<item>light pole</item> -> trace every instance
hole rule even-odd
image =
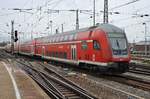
[[[31,40],[33,40],[33,24],[31,24]]]
[[[147,28],[146,23],[143,23],[143,24],[145,28],[145,55],[147,55],[147,37],[146,36],[147,32]]]
[[[61,24],[62,32],[63,34],[64,30],[64,24]]]

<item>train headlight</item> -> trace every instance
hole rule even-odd
[[[112,65],[114,63],[112,62],[108,62],[108,65]]]

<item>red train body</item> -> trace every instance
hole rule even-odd
[[[64,32],[66,33],[57,34],[50,36],[38,38],[33,39],[35,40],[25,42],[20,44],[16,44],[15,51],[20,53],[21,54],[31,55],[38,56],[51,60],[57,61],[65,63],[77,65],[77,66],[92,69],[97,69],[101,72],[110,73],[122,73],[127,71],[130,60],[130,56],[128,48],[128,44],[127,39],[125,35],[125,32],[119,28],[109,24],[101,24],[101,25],[88,28],[86,28],[74,31]]]

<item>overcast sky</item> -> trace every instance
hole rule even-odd
[[[16,29],[20,32],[21,40],[31,39],[31,32],[33,32],[33,38],[37,37],[47,35],[51,33],[50,26],[50,22],[52,19],[53,33],[56,28],[58,28],[60,32],[61,30],[61,24],[64,24],[64,31],[72,30],[75,29],[75,19],[76,17],[75,12],[66,11],[54,12],[56,11],[50,12],[50,10],[48,14],[48,9],[59,10],[77,10],[75,9],[84,10],[93,10],[93,0],[1,0],[0,3],[0,41],[6,40],[10,40],[10,34],[8,34],[11,30],[10,22],[13,20],[15,21],[15,29]],[[135,40],[136,42],[139,41],[144,40],[144,36],[145,36],[144,32],[145,30],[144,25],[141,24],[146,21],[147,31],[147,39],[149,39],[150,37],[149,22],[150,24],[150,16],[139,17],[142,15],[149,14],[150,14],[150,1],[148,0],[138,0],[137,2],[133,3],[123,6],[123,5],[135,0],[108,0],[109,2],[109,11],[112,12],[119,12],[120,14],[109,13],[109,22],[125,30],[129,41],[132,42]],[[81,12],[79,14],[80,28],[85,27],[91,26],[93,24],[91,16],[92,16],[92,12]],[[103,1],[105,0],[96,0],[96,23],[102,23],[103,21],[103,13],[99,11],[103,11]],[[13,10],[14,8],[27,9],[33,9],[28,11],[24,10],[20,11]],[[122,5],[121,7],[119,6]]]

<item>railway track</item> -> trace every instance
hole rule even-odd
[[[146,70],[138,69],[132,69],[130,70],[129,71],[129,72],[137,74],[140,74],[150,76],[150,71]]]
[[[147,75],[150,76],[150,66],[144,66],[146,65],[141,66],[143,65],[131,64],[130,69],[129,67],[129,72],[137,74]]]
[[[51,97],[58,99],[95,99],[97,98],[93,96],[83,89],[76,85],[70,81],[69,81],[63,77],[52,70],[48,69],[50,68],[44,67],[44,66],[40,64],[42,66],[36,66],[36,68],[33,64],[29,63],[28,64],[24,62],[18,61],[16,62],[22,65],[21,67],[22,67],[27,73],[47,91]]]
[[[0,50],[0,60],[7,62],[5,63],[10,62],[10,59],[15,59],[17,57],[15,56],[14,56],[6,52],[5,50],[1,49]]]
[[[150,81],[144,80],[144,79],[131,76],[122,74],[123,75],[114,75],[110,77],[111,76],[104,77],[104,78],[115,81],[121,83],[132,86],[136,88],[138,88],[146,91],[150,91]]]
[[[87,95],[92,97],[91,98],[84,98],[87,96],[82,94],[86,94],[86,91],[81,88],[75,87],[74,84],[69,84],[71,83],[66,81],[62,78],[56,73],[54,72],[57,70],[54,66],[52,67],[47,66],[49,65],[45,65],[41,63],[37,64],[39,65],[35,67],[34,65],[29,62],[18,61],[24,66],[22,66],[30,75],[35,81],[39,83],[39,85],[43,87],[46,91],[51,96],[56,98],[65,97],[64,99],[67,97],[67,98],[74,97],[81,99],[93,99],[96,97],[93,97],[91,95]],[[112,75],[114,76],[105,75],[104,77],[100,76],[100,77],[113,81],[121,83],[132,86],[136,88],[141,89],[146,91],[150,91],[150,82],[136,77],[124,75]],[[94,73],[94,75],[93,74],[89,74],[92,75],[96,77],[99,77],[99,75]],[[72,87],[70,88],[65,86],[69,85],[68,84]],[[88,73],[86,72],[88,75],[89,73],[88,71]],[[75,89],[76,91],[72,90]],[[142,73],[146,74],[143,72],[142,72]],[[81,72],[83,72],[82,70]],[[77,92],[78,91],[80,92]],[[70,96],[67,96],[68,95]]]
[[[99,77],[100,74],[101,76],[100,77],[110,80],[114,81],[128,85],[133,86],[133,87],[141,89],[146,91],[150,91],[150,81],[145,80],[142,78],[138,78],[136,77],[123,74],[119,75],[103,75],[102,77],[102,74],[90,73],[86,71],[82,71],[82,69],[81,72],[83,72],[87,74],[88,76],[89,74],[94,76],[95,77]],[[134,71],[139,74],[139,73],[142,74],[146,75],[150,75],[150,72],[146,72],[142,71],[138,70],[140,71]],[[51,66],[51,68],[54,68],[54,66]],[[79,71],[80,71],[80,70],[76,70]],[[130,71],[131,73],[131,70]]]
[[[118,82],[124,84],[132,86],[136,88],[138,88],[146,91],[150,91],[150,81],[144,80],[143,78],[139,78],[132,76],[122,74],[120,75],[103,75],[102,77],[102,74],[90,73],[86,71],[82,70],[78,70],[78,69],[75,71],[79,71],[80,73],[80,71],[88,75],[89,75],[89,74],[94,76],[95,77],[99,77],[100,74],[101,76],[100,77],[110,80]],[[148,72],[143,71],[139,69],[140,70],[132,70],[132,72],[140,74],[149,75],[150,75],[150,72],[146,71]],[[51,68],[54,68],[54,66],[51,66]],[[131,73],[131,70],[130,71]]]

